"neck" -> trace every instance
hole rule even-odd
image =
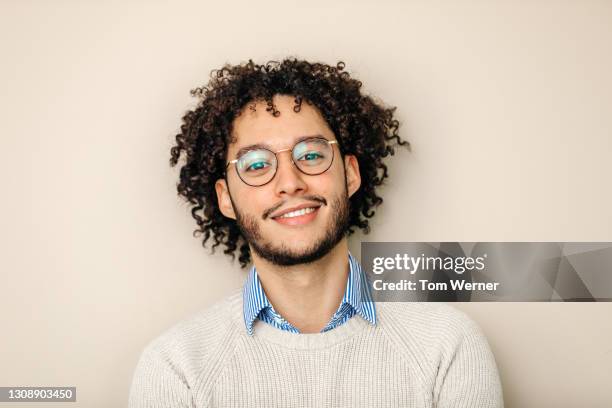
[[[320,259],[311,263],[291,266],[279,266],[271,263],[252,252],[253,261],[265,293],[275,310],[302,333],[318,333],[324,328],[338,308],[345,292],[349,272],[348,257],[348,246],[346,236],[327,254]]]

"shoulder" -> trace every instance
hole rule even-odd
[[[418,360],[424,371],[432,370],[439,365],[441,360],[447,359],[454,355],[460,347],[470,347],[488,350],[488,344],[479,326],[465,313],[448,304],[435,302],[387,302],[376,304],[379,314],[378,318],[381,329],[409,358]]]
[[[220,368],[225,358],[233,352],[235,338],[239,336],[239,322],[236,317],[238,308],[242,305],[240,293],[234,292],[231,296],[178,322],[146,345],[141,354],[134,372],[129,397],[129,408],[180,406],[191,406],[194,398],[206,400],[211,383],[215,377],[214,373]]]
[[[435,302],[385,302],[375,304],[380,311],[383,324],[399,325],[401,329],[409,327],[411,332],[425,336],[432,333],[440,334],[442,332],[452,335],[459,335],[463,334],[467,331],[478,329],[477,325],[468,315],[452,306],[445,303]]]
[[[207,308],[201,310],[185,318],[167,329],[147,344],[141,353],[141,360],[153,360],[157,364],[168,366],[188,383],[196,382],[203,371],[214,369],[232,349],[241,328],[237,316],[242,305],[241,291],[235,291],[231,295]]]

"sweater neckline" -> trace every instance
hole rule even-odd
[[[330,347],[348,340],[357,334],[373,330],[377,328],[358,314],[356,314],[341,325],[331,330],[321,333],[295,333],[279,329],[269,324],[258,319],[254,323],[252,336],[247,333],[243,323],[243,301],[240,290],[230,297],[230,309],[237,325],[243,332],[248,341],[263,340],[286,348],[297,349],[318,349]]]
[[[346,341],[355,335],[362,332],[375,329],[372,325],[357,314],[356,314],[341,325],[331,330],[321,333],[295,333],[279,329],[269,324],[258,319],[253,326],[253,339],[259,339],[273,343],[286,348],[297,349],[314,349],[327,348]]]

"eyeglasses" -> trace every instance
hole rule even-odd
[[[274,152],[265,148],[257,148],[246,152],[236,159],[232,160],[227,163],[226,172],[229,165],[234,164],[239,178],[246,184],[253,187],[262,186],[270,182],[274,177],[277,171],[278,165],[278,161],[277,154],[286,151],[291,151],[291,160],[298,170],[307,175],[318,175],[323,173],[330,168],[334,157],[334,150],[332,145],[339,143],[334,140],[328,140],[322,137],[313,137],[298,142],[290,149],[284,149]]]

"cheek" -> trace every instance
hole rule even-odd
[[[254,187],[246,185],[239,177],[233,169],[229,175],[228,173],[228,181],[227,181],[233,202],[237,205],[242,212],[252,212],[251,207],[254,207],[264,187]]]
[[[327,175],[327,183],[329,183],[331,191],[332,191],[336,194],[338,194],[345,189],[345,183],[346,185],[345,177],[345,173],[343,165],[341,161],[337,161],[339,162],[334,162],[334,164],[330,170],[334,171],[329,171],[324,175]]]
[[[344,185],[345,183],[343,174],[340,172],[328,172],[314,177],[309,185],[309,192],[314,194],[321,195],[328,199],[328,200],[340,194],[345,189]]]
[[[264,187],[253,188],[245,185],[245,186],[232,191],[234,201],[240,212],[254,216],[258,219],[260,219],[264,211],[275,203],[270,201],[271,193],[265,191]]]

